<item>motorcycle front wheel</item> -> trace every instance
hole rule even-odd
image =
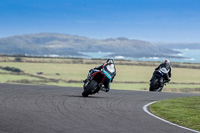
[[[159,80],[156,78],[155,78],[151,81],[149,91],[158,91],[159,87],[160,87],[159,84]]]
[[[84,87],[84,91],[82,93],[83,98],[84,97],[88,97],[89,94],[92,94],[92,91],[96,88],[98,83],[96,82],[98,81],[93,80],[91,81]]]

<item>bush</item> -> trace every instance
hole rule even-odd
[[[22,58],[20,57],[16,57],[15,60],[17,62],[22,62]]]
[[[24,72],[18,68],[13,67],[9,67],[7,66],[1,69],[14,72]]]

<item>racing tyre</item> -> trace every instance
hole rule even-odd
[[[157,78],[155,78],[151,81],[150,86],[149,92],[150,91],[157,91],[159,88],[159,83]]]
[[[85,88],[83,92],[82,93],[83,98],[84,97],[88,97],[89,94],[93,94],[92,91],[96,88],[98,83],[94,80],[91,81],[91,82],[86,85],[88,86],[85,86]]]

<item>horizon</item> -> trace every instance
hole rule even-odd
[[[127,38],[129,40],[135,40],[147,42],[157,45],[155,44],[164,44],[162,45],[167,44],[200,44],[200,42],[152,42],[145,40],[130,38],[125,37],[121,36],[119,37],[115,37],[111,38],[113,37],[107,38],[92,38],[84,36],[78,35],[74,35],[66,33],[60,33],[46,32],[42,32],[40,33],[34,33],[20,34],[8,36],[2,37],[0,37],[0,39],[3,39],[11,37],[23,36],[28,35],[44,34],[54,34],[67,35],[72,36],[85,37],[89,39],[103,40],[108,39],[114,39],[123,38]]]
[[[200,39],[198,35],[200,34],[200,10],[198,6],[200,1],[196,0],[169,0],[165,1],[155,0],[114,0],[116,1],[108,0],[98,0],[94,1],[90,0],[79,0],[78,2],[73,0],[61,0],[57,1],[49,0],[35,1],[17,0],[10,1],[2,0],[0,4],[0,38],[3,38],[18,35],[44,33],[53,33],[74,35],[97,39],[115,38],[124,37],[130,39],[141,40],[151,42],[174,43],[199,43]]]

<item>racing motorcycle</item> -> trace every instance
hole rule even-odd
[[[103,69],[101,70],[92,70],[95,71],[91,74],[89,74],[89,77],[87,81],[85,82],[84,83],[83,87],[84,91],[82,92],[82,96],[84,97],[88,97],[88,95],[92,95],[99,92],[102,88],[103,90],[103,85],[106,75],[109,75],[108,72]]]
[[[168,82],[164,77],[166,73],[167,75],[169,71],[166,70],[166,68],[159,68],[159,69],[154,71],[153,77],[150,83],[150,86],[149,91],[152,91],[161,92],[164,86]]]

